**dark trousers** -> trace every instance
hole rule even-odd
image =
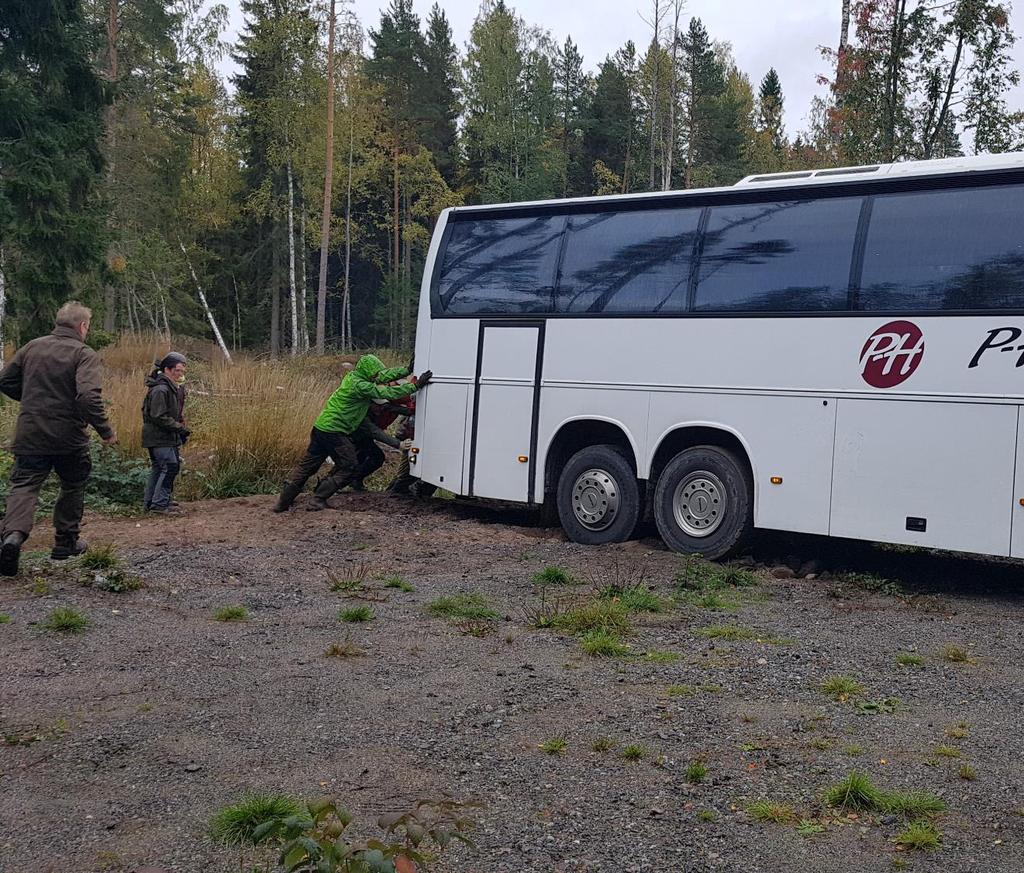
[[[353,481],[361,484],[363,480],[377,470],[384,464],[385,454],[371,437],[362,435],[358,430],[353,436],[357,455],[358,469]]]
[[[387,493],[397,495],[409,494],[419,497],[430,497],[436,492],[436,486],[412,477],[408,451],[402,451],[402,457],[396,475],[386,488]]]
[[[32,528],[40,491],[51,471],[56,472],[60,482],[60,492],[54,508],[53,519],[58,540],[75,541],[80,530],[87,481],[91,471],[91,458],[88,450],[69,454],[47,455],[16,455],[10,481],[6,512],[3,523],[3,533],[20,532],[27,537]]]
[[[156,447],[148,449],[152,466],[151,471],[144,494],[144,509],[166,509],[171,503],[174,484],[181,467],[180,450],[176,447]]]
[[[292,492],[298,494],[309,478],[317,472],[328,457],[333,460],[334,466],[331,474],[320,482],[314,492],[315,496],[325,500],[347,484],[356,474],[358,467],[356,448],[351,437],[345,434],[323,432],[314,427],[311,431],[309,445],[304,455],[291,471],[285,486],[285,493]]]

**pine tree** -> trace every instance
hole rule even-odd
[[[101,148],[104,109],[108,103],[107,92],[90,64],[95,46],[78,0],[0,0],[0,19],[3,23],[3,43],[0,58],[0,165],[4,169],[0,191],[0,245],[9,311],[26,337],[49,329],[56,307],[73,292],[91,298],[91,286],[75,290],[78,278],[98,268],[105,250],[104,213],[97,196],[104,166]]]

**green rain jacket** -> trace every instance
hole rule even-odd
[[[323,410],[314,423],[315,429],[329,433],[353,434],[366,416],[373,399],[395,400],[415,393],[417,386],[411,382],[393,386],[384,384],[410,375],[405,367],[387,368],[375,355],[365,355],[359,359],[354,369],[344,377],[339,387],[328,400]]]

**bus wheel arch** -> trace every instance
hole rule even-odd
[[[745,447],[738,437],[728,431],[700,426],[681,428],[666,435],[652,462],[653,513],[659,532],[666,544],[675,551],[686,553],[700,553],[711,559],[726,557],[742,549],[753,531],[754,481],[751,462]]]
[[[599,544],[624,541],[632,536],[643,514],[644,499],[643,484],[638,479],[635,453],[623,429],[611,422],[588,419],[569,422],[560,429],[552,441],[545,464],[545,492],[553,496],[552,503],[563,528],[572,541],[588,544]]]

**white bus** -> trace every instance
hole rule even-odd
[[[440,216],[426,263],[418,319],[416,365],[435,374],[418,407],[413,471],[421,479],[459,495],[555,506],[571,540],[595,544],[626,540],[649,511],[670,548],[719,558],[737,550],[753,527],[1018,557],[1024,551],[1024,153],[758,176],[724,188],[451,209]]]

